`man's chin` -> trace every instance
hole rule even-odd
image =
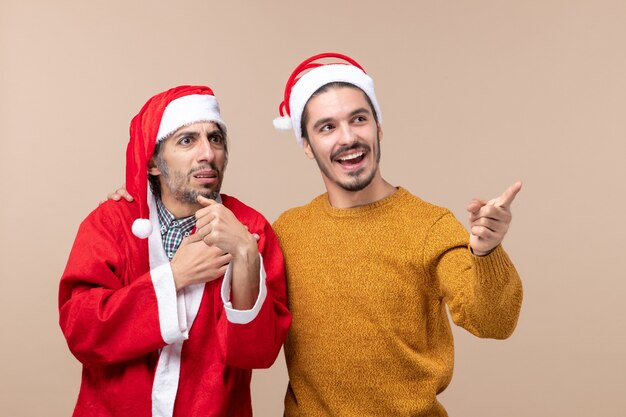
[[[357,182],[359,183],[343,183],[339,185],[346,191],[353,192],[357,192],[361,191],[366,188],[369,184],[370,183],[361,182]]]
[[[219,195],[219,191],[202,191],[204,192],[200,192],[196,195],[200,195],[208,199],[217,200],[217,199]]]
[[[219,194],[219,190],[212,190],[208,189],[206,190],[189,190],[183,193],[181,201],[182,200],[186,202],[193,204],[197,204],[197,197],[202,196],[208,199],[217,200]]]
[[[366,188],[372,183],[375,173],[375,172],[366,176],[361,173],[351,179],[344,181],[338,183],[338,185],[346,191],[355,192],[361,191]]]

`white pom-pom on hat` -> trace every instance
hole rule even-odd
[[[147,238],[151,235],[152,231],[152,225],[149,219],[142,218],[138,218],[133,222],[132,227],[132,234],[141,239]]]
[[[283,116],[273,119],[273,124],[275,129],[279,130],[288,131],[292,129],[293,128],[291,118],[288,116]]]

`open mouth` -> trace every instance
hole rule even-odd
[[[218,172],[214,170],[202,170],[193,174],[193,178],[197,180],[202,183],[209,183],[215,181],[218,177]]]
[[[345,167],[349,167],[354,166],[360,163],[365,158],[366,152],[362,150],[358,150],[354,151],[351,151],[340,156],[335,158],[334,161]]]

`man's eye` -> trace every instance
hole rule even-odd
[[[190,144],[192,140],[190,137],[184,137],[180,139],[178,143],[184,145]]]
[[[221,144],[225,141],[224,140],[223,136],[219,135],[213,135],[209,137],[209,141],[212,143]]]
[[[367,120],[365,116],[356,116],[354,120],[356,122],[363,122]]]
[[[331,124],[326,124],[322,126],[321,125],[320,131],[322,131],[323,132],[332,130],[334,126]]]

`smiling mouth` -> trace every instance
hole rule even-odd
[[[335,161],[341,165],[347,167],[355,165],[359,163],[365,158],[366,152],[362,150],[357,151],[353,151],[336,158],[335,157]]]

